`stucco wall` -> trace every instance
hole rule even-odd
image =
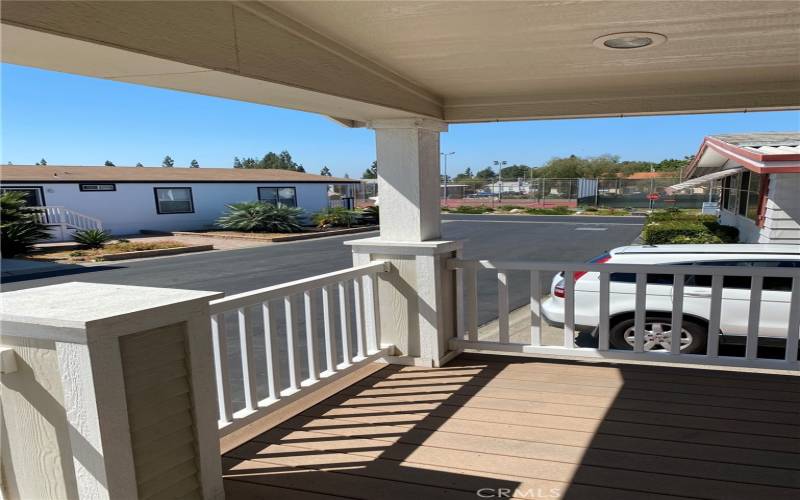
[[[721,224],[733,226],[739,228],[739,242],[744,243],[759,243],[760,229],[755,223],[755,222],[745,217],[721,208],[719,217]]]
[[[257,200],[257,187],[295,187],[298,207],[303,208],[308,216],[328,206],[326,183],[176,183],[164,184],[142,183],[116,183],[116,191],[100,192],[81,192],[78,183],[62,183],[40,184],[31,183],[9,184],[4,183],[2,187],[25,186],[41,186],[44,190],[45,203],[49,206],[62,206],[101,220],[104,228],[117,235],[134,234],[143,229],[164,231],[205,229],[211,226],[224,210],[225,205],[236,202]],[[188,187],[192,189],[194,213],[180,214],[157,214],[154,187]]]

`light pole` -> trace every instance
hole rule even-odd
[[[507,161],[494,160],[493,165],[497,166],[498,174],[498,203],[502,202],[502,170],[503,166],[507,164]]]
[[[445,206],[448,207],[448,185],[447,164],[447,160],[448,156],[456,154],[454,152],[447,153],[440,153],[444,159],[444,198]]]

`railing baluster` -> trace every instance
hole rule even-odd
[[[530,271],[530,304],[531,326],[531,345],[536,346],[541,346],[542,317],[541,316],[541,271]]]
[[[565,279],[565,302],[564,317],[563,340],[563,346],[570,349],[574,348],[575,330],[575,280],[573,271],[568,271],[564,273]]]
[[[262,303],[262,313],[264,329],[264,335],[268,394],[270,398],[277,401],[280,397],[280,389],[279,385],[280,381],[280,375],[279,363],[277,358],[278,352],[277,346],[273,343],[273,335],[277,334],[275,312],[269,301]]]
[[[723,279],[723,275],[713,275],[711,283],[711,294],[709,314],[709,324],[707,336],[707,355],[710,357],[718,357],[720,327],[721,315],[721,308]]]
[[[466,335],[469,341],[478,341],[478,318],[477,314],[478,306],[477,281],[477,267],[469,266],[464,269],[463,279],[464,287],[464,303],[465,311],[464,311]]]
[[[337,352],[335,334],[335,327],[333,305],[333,289],[331,285],[325,285],[322,289],[323,318],[324,326],[324,331],[326,350],[326,363],[327,371],[331,373],[335,373],[337,366]]]
[[[498,341],[501,343],[509,343],[509,308],[508,285],[508,277],[506,272],[498,270],[497,274],[498,294]]]
[[[338,283],[339,297],[340,319],[340,328],[342,339],[343,362],[345,366],[349,366],[352,362],[352,345],[350,333],[351,333],[351,304],[349,284],[346,280]]]
[[[375,276],[371,274],[365,274],[362,278],[365,324],[366,344],[366,350],[367,354],[371,354],[377,351],[380,341],[380,321],[378,305],[377,280]]]
[[[646,316],[646,303],[647,281],[647,273],[636,273],[635,296],[634,331],[634,352],[644,352],[644,331]]]
[[[673,304],[671,320],[671,354],[676,355],[680,354],[683,314],[684,286],[684,274],[675,274],[673,277],[673,294],[672,298]]]
[[[598,337],[598,349],[602,351],[609,351],[609,312],[610,292],[609,273],[602,271],[599,275],[599,314]]]
[[[215,373],[217,390],[219,415],[220,421],[227,423],[233,421],[233,414],[230,393],[230,379],[228,363],[228,357],[226,333],[224,321],[224,313],[211,315],[211,326]]]
[[[763,286],[763,276],[758,275],[751,277],[751,289],[749,310],[745,358],[749,360],[755,360],[758,356],[758,335],[759,331],[762,290]]]
[[[297,342],[297,323],[295,311],[293,305],[293,297],[291,295],[284,297],[286,335],[287,343],[288,367],[290,382],[290,389],[299,390],[300,386],[300,372],[297,360],[296,346]]]
[[[366,347],[364,321],[363,298],[361,290],[361,282],[357,279],[353,279],[353,286],[354,308],[356,330],[357,348],[357,359],[364,358],[366,355]]]
[[[796,362],[798,359],[798,345],[800,341],[800,277],[794,276],[791,292],[790,307],[790,315],[788,324],[785,357],[786,362]]]
[[[239,340],[243,387],[245,399],[245,408],[254,412],[257,408],[257,387],[255,381],[255,370],[251,337],[248,330],[248,322],[249,314],[245,308],[238,308],[237,313]]]
[[[316,355],[317,350],[316,346],[317,342],[317,337],[316,318],[318,309],[316,296],[314,295],[313,290],[305,290],[304,295],[305,323],[306,334],[307,356],[309,375],[309,379],[313,381],[319,380],[319,370]]]

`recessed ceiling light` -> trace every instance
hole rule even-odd
[[[599,37],[593,41],[593,46],[608,50],[634,50],[654,47],[663,43],[666,41],[666,37],[660,34],[645,32],[628,32],[624,33],[615,33]]]

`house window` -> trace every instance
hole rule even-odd
[[[80,191],[116,191],[116,185],[111,183],[104,183],[100,184],[79,184]]]
[[[258,187],[258,200],[280,207],[297,207],[296,190],[294,187]]]
[[[728,177],[723,185],[723,208],[738,214],[756,222],[758,221],[759,213],[759,204],[762,191],[762,185],[765,181],[766,175],[759,174],[749,171],[745,171],[735,177]],[[729,183],[727,179],[731,179]]]
[[[166,188],[154,188],[157,212],[159,214],[170,214],[193,213],[194,211],[191,188],[177,187],[168,187]]]
[[[13,192],[18,192],[23,193],[23,196],[26,206],[30,207],[37,206],[45,206],[44,200],[43,189],[40,187],[9,187],[0,189],[0,193]]]

